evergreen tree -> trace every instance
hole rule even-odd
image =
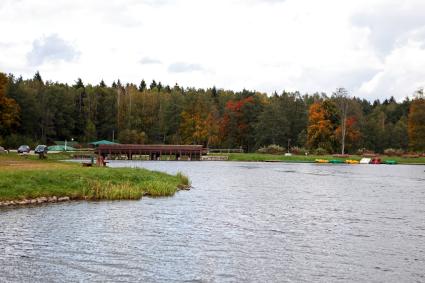
[[[75,80],[75,84],[72,86],[77,89],[83,88],[82,89],[85,87],[83,83],[81,78],[78,78],[76,82]]]
[[[41,76],[39,72],[40,71],[37,71],[34,76],[33,79],[33,80],[38,82],[42,84],[43,84],[43,81]]]
[[[157,86],[157,84],[155,80],[153,80],[150,85],[150,90],[152,90],[156,88]]]
[[[141,92],[143,92],[146,88],[146,83],[142,78],[142,82],[141,80],[138,90]]]

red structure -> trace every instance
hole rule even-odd
[[[133,160],[133,155],[144,155],[149,157],[149,160],[160,160],[162,156],[174,157],[173,160],[180,160],[183,158],[189,160],[201,160],[201,155],[207,152],[204,150],[202,145],[150,145],[128,144],[115,144],[113,145],[100,145],[94,152],[100,156],[105,157],[109,156],[118,155],[126,155],[129,160]]]

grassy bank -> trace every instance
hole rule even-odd
[[[188,178],[180,173],[174,176],[159,172],[155,172],[143,169],[83,167],[79,164],[71,164],[50,160],[37,160],[33,157],[23,157],[10,154],[8,155],[0,155],[0,201],[31,199],[40,197],[67,196],[73,199],[104,200],[135,199],[140,199],[143,195],[158,196],[171,196],[180,188],[186,187],[190,184]]]
[[[225,153],[221,154],[212,154],[215,155],[221,155],[228,156],[230,161],[271,161],[294,162],[304,162],[308,163],[313,162],[317,159],[326,159],[330,160],[334,159],[343,160],[350,159],[359,160],[363,157],[355,155],[351,155],[347,158],[338,158],[331,155],[323,155],[319,156],[315,155],[310,155],[306,156],[302,155],[295,155],[289,156],[268,154],[254,153],[230,153],[228,154]],[[425,157],[413,158],[408,158],[392,156],[380,156],[381,160],[385,162],[387,160],[394,160],[401,164],[425,164]]]

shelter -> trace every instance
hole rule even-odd
[[[129,160],[133,160],[133,155],[145,155],[151,160],[161,160],[161,156],[165,156],[169,157],[173,156],[173,160],[180,160],[184,159],[191,160],[201,160],[201,156],[207,152],[202,145],[151,145],[129,144],[114,144],[108,145],[100,145],[96,148],[95,153],[103,157],[115,155],[126,155]]]
[[[54,141],[54,144],[60,146],[68,145],[67,146],[67,147],[70,146],[76,148],[74,147],[79,147],[79,142],[75,141],[71,141],[73,140],[69,141]]]
[[[56,145],[52,146],[49,146],[48,149],[50,151],[74,151],[77,150],[73,147],[66,145],[68,146],[62,145]]]

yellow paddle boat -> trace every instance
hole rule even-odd
[[[329,163],[329,160],[321,159],[316,159],[315,162],[318,163]]]
[[[359,164],[359,161],[355,160],[345,160],[345,163],[348,164]]]

